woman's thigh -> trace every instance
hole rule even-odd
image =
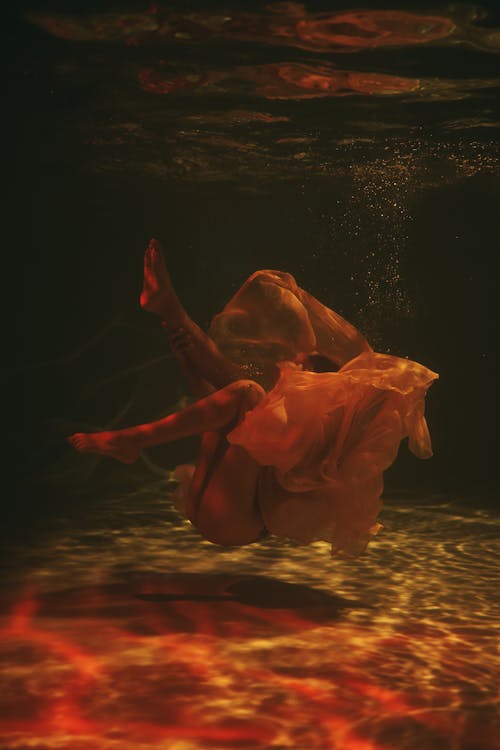
[[[230,445],[223,434],[212,432],[203,434],[199,459],[190,487],[187,506],[189,518],[206,539],[220,545],[229,546],[239,546],[251,543],[257,540],[265,529],[257,501],[257,489],[261,467],[239,446]]]

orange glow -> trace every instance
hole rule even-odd
[[[245,582],[199,577],[174,576],[159,581],[146,581],[133,593],[128,585],[112,584],[24,597],[13,606],[0,633],[5,665],[16,689],[4,692],[0,738],[3,749],[18,748],[40,741],[46,748],[108,748],[119,739],[120,748],[164,747],[165,739],[185,739],[202,748],[217,742],[219,747],[272,746],[280,737],[312,750],[336,746],[359,750],[390,750],[394,745],[377,738],[375,730],[381,717],[387,722],[412,721],[428,746],[457,737],[462,730],[451,708],[444,712],[432,683],[419,682],[419,691],[387,684],[380,667],[387,647],[383,637],[365,628],[338,620],[338,611],[322,602],[305,605],[299,610],[239,602],[237,592]],[[421,632],[395,637],[392,648],[409,658],[418,640],[420,653],[434,653],[435,665],[449,661],[450,674],[464,666],[450,648],[443,653],[442,632],[423,628]],[[309,648],[305,651],[298,640],[305,632]],[[488,742],[488,727],[480,734]],[[453,694],[445,697],[452,705]]]
[[[300,88],[308,90],[310,96],[332,96],[352,93],[365,94],[398,94],[404,92],[413,91],[419,88],[419,80],[374,73],[360,73],[352,71],[334,70],[325,66],[319,66],[317,72],[311,67],[291,63],[279,65],[277,74],[286,81]]]
[[[420,80],[376,73],[362,73],[346,70],[339,70],[327,65],[307,65],[296,63],[280,63],[254,66],[239,66],[229,71],[207,70],[203,74],[186,76],[165,74],[162,70],[146,69],[139,73],[138,79],[142,89],[150,93],[163,95],[177,92],[190,93],[217,93],[232,94],[237,93],[243,88],[245,93],[272,99],[303,99],[361,94],[392,95],[415,91],[420,88]]]
[[[146,91],[157,94],[168,94],[178,90],[192,89],[205,83],[208,79],[207,77],[199,76],[194,79],[192,77],[188,78],[180,76],[171,76],[167,77],[156,74],[154,70],[150,68],[140,72],[138,77],[141,87]]]
[[[28,19],[59,38],[78,40],[122,40],[128,43],[145,43],[151,37],[161,37],[181,43],[205,42],[214,39],[218,39],[291,46],[318,51],[352,52],[357,50],[391,46],[409,46],[425,44],[447,39],[457,31],[457,26],[451,17],[392,10],[363,10],[348,12],[308,14],[304,6],[297,3],[280,3],[279,12],[272,12],[272,7],[260,14],[236,10],[225,13],[219,10],[178,13],[154,6],[142,13],[98,13],[85,16],[70,16],[31,12]]]
[[[307,17],[297,22],[296,31],[299,41],[314,49],[327,49],[334,48],[339,52],[342,48],[352,51],[367,48],[391,46],[406,46],[427,43],[448,37],[455,29],[455,25],[451,19],[441,16],[431,16],[392,10],[363,10],[349,13],[323,14]]]

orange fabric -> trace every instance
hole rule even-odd
[[[424,396],[437,374],[411,360],[375,353],[360,332],[340,316],[300,288],[290,274],[264,269],[253,274],[211,324],[210,333],[225,355],[245,368],[248,374],[270,390],[267,395],[227,437],[230,442],[241,446],[264,467],[259,491],[260,505],[265,524],[271,533],[304,543],[325,539],[332,543],[332,553],[347,556],[359,553],[380,527],[376,520],[381,507],[383,473],[395,460],[401,440],[408,436],[410,449],[421,459],[432,455],[430,437],[424,415]],[[299,355],[316,352],[333,360],[342,368],[337,372],[317,373],[306,371],[292,361]],[[281,374],[276,383],[276,364]]]
[[[264,270],[253,273],[222,311],[212,322],[208,333],[228,359],[241,365],[247,370],[248,375],[268,387],[276,378],[276,362],[293,360],[300,354],[307,354],[315,351],[331,359],[340,366],[364,351],[371,351],[369,344],[359,331],[339,315],[299,287],[291,275],[280,271]]]
[[[264,467],[271,467],[264,474],[260,490],[260,507],[266,527],[271,533],[305,543],[317,540],[331,541],[333,554],[348,556],[358,554],[381,526],[375,521],[381,508],[380,496],[383,488],[383,473],[395,460],[401,440],[408,436],[410,448],[420,457],[432,456],[430,439],[423,411],[424,392],[438,375],[410,360],[369,352],[357,357],[338,372],[328,373],[307,372],[290,363],[281,365],[281,375],[276,385],[228,436],[228,441],[241,446]]]

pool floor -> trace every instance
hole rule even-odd
[[[41,542],[14,546],[4,579],[1,613],[2,691],[1,747],[6,749],[111,750],[231,748],[296,748],[302,750],[492,750],[499,746],[498,694],[500,657],[498,651],[498,517],[476,499],[462,504],[451,497],[394,496],[386,501],[381,519],[386,528],[363,555],[355,561],[332,560],[325,542],[302,547],[272,538],[242,549],[223,549],[206,542],[165,501],[166,483],[156,480],[129,496],[107,497],[61,516]]]

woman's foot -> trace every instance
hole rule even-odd
[[[137,459],[142,451],[142,446],[140,441],[137,436],[127,434],[126,431],[120,432],[111,432],[83,433],[76,433],[66,438],[70,445],[78,451],[83,453],[86,452],[109,456],[123,463],[128,464],[134,463]]]
[[[143,309],[159,316],[166,324],[170,330],[178,328],[185,319],[185,313],[176,295],[166,267],[160,242],[152,238],[144,255],[144,279],[142,292],[140,296],[140,304]]]

